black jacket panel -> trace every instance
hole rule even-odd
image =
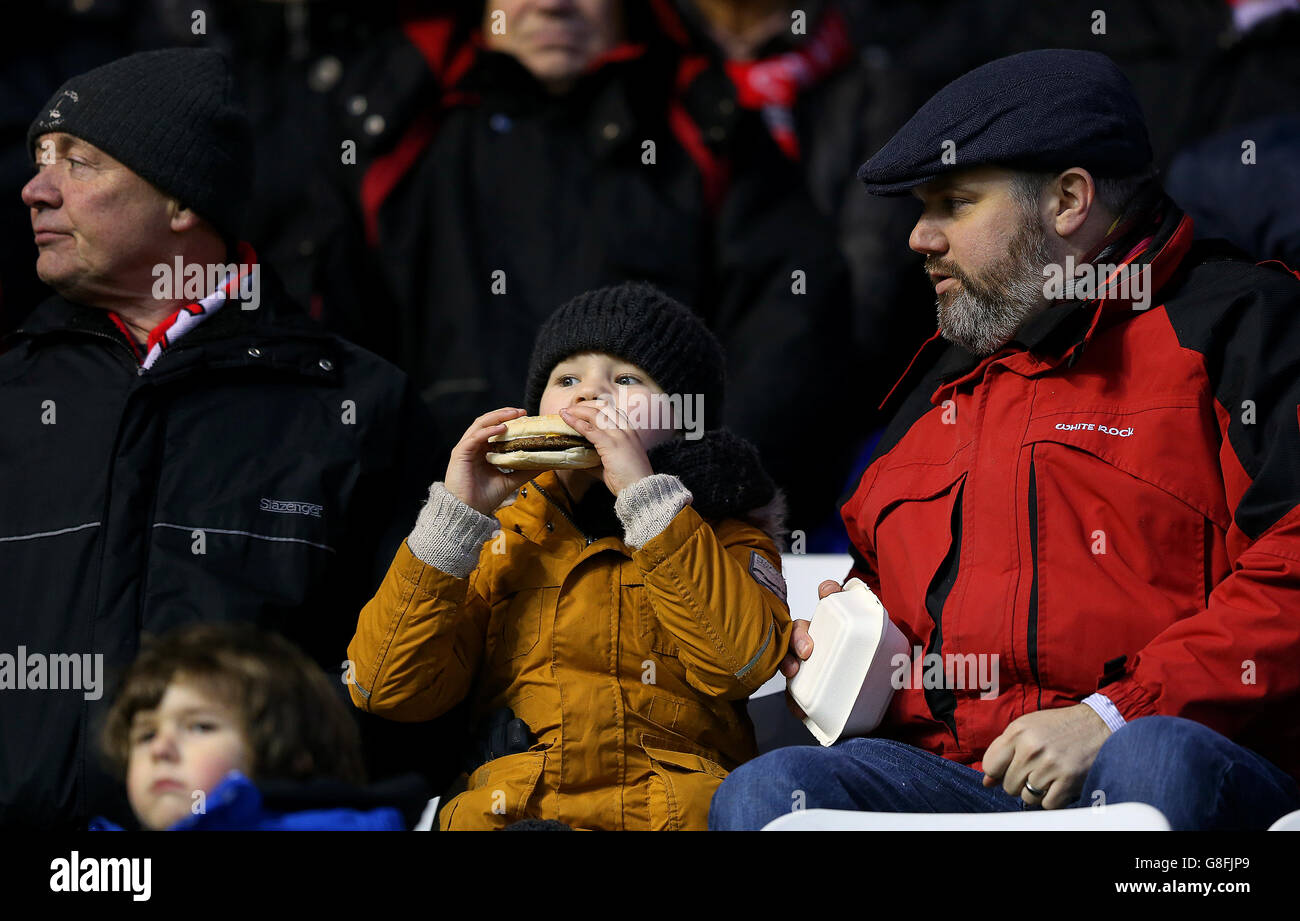
[[[81,824],[90,813],[114,813],[103,801],[115,787],[98,771],[96,734],[120,673],[140,649],[141,638],[192,621],[245,620],[282,633],[330,671],[339,672],[360,606],[372,593],[413,519],[428,483],[435,478],[427,417],[401,371],[294,314],[267,275],[260,309],[242,312],[234,302],[181,339],[144,373],[105,312],[53,298],[36,310],[0,358],[0,566],[0,652],[102,654],[106,682],[93,701],[82,690],[6,691],[0,715],[0,824]]]

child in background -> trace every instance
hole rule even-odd
[[[141,827],[148,830],[255,830],[404,829],[412,807],[422,804],[422,795],[405,780],[390,785],[388,794],[357,790],[364,774],[358,729],[325,673],[287,640],[244,623],[189,625],[170,632],[144,650],[129,669],[105,724],[103,749],[126,784],[129,802]],[[102,817],[91,822],[91,830],[119,830]],[[408,814],[391,805],[398,798]]]
[[[625,284],[582,294],[555,312],[540,329],[529,368],[525,408],[502,408],[483,415],[467,430],[378,591],[362,612],[348,655],[356,670],[350,690],[355,705],[393,720],[434,719],[471,694],[482,736],[463,792],[445,801],[438,820],[443,829],[503,828],[525,819],[593,829],[704,829],[712,794],[728,771],[756,754],[745,701],[776,669],[785,652],[791,626],[775,539],[780,496],[748,442],[703,423],[720,419],[725,377],[721,347],[692,311],[647,284]],[[592,469],[503,472],[487,462],[488,439],[523,414],[559,415],[596,447],[601,463]]]

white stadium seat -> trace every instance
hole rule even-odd
[[[815,809],[796,811],[775,820],[765,826],[764,831],[1017,831],[1169,831],[1170,827],[1165,817],[1155,808],[1141,803],[1123,803],[1105,806],[1001,813],[892,813]]]
[[[1268,831],[1300,831],[1300,810],[1298,810],[1287,814],[1280,818],[1269,827]]]

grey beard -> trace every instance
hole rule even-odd
[[[1024,323],[1049,304],[1043,293],[1044,279],[1042,269],[1051,259],[1045,236],[1036,222],[1027,222],[1013,240],[1005,259],[990,269],[978,281],[962,275],[958,290],[946,300],[942,296],[936,299],[939,328],[945,339],[980,357],[991,354],[1011,340]]]

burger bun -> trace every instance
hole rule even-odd
[[[590,468],[600,465],[600,457],[595,448],[581,447],[575,447],[561,450],[541,451],[519,451],[506,453],[490,452],[486,453],[486,460],[491,464],[501,468],[513,470],[578,469]]]
[[[486,452],[486,461],[500,468],[512,470],[582,469],[598,466],[601,459],[596,449],[589,445],[549,450],[493,451]],[[519,417],[505,422],[506,432],[488,438],[489,443],[496,444],[519,438],[544,436],[567,436],[586,439],[557,414]]]

